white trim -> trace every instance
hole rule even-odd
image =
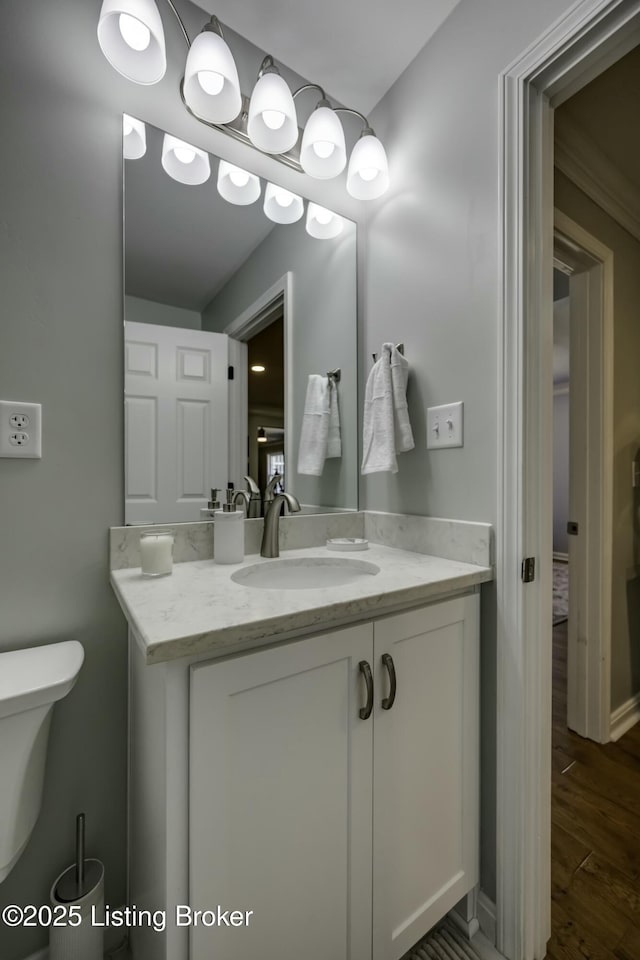
[[[570,387],[569,383],[565,382],[563,383],[554,384],[553,391],[554,397],[558,396],[569,395],[570,391]]]
[[[224,331],[230,338],[243,341],[247,341],[269,323],[265,311],[271,303],[279,297],[283,296],[284,359],[285,381],[285,469],[292,471],[294,440],[293,381],[294,372],[293,355],[294,308],[293,303],[293,273],[288,271],[226,327]]]
[[[480,890],[477,899],[477,913],[480,929],[488,941],[494,946],[496,942],[496,905],[487,895],[483,890]]]
[[[579,324],[585,328],[575,360],[574,399],[582,409],[578,416],[580,431],[584,423],[585,434],[578,437],[578,447],[572,447],[572,491],[579,494],[570,508],[581,525],[580,537],[571,539],[570,554],[579,587],[570,596],[568,650],[567,720],[569,727],[584,737],[604,743],[610,738],[611,634],[612,600],[614,451],[613,446],[614,422],[613,374],[614,334],[614,256],[612,251],[557,208],[554,217],[554,240],[572,261],[574,268],[570,283],[579,285],[570,296],[584,297]]]
[[[627,179],[580,127],[568,117],[564,117],[556,131],[555,146],[555,166],[589,197],[635,238],[640,241],[640,192],[634,183]]]
[[[511,960],[543,960],[550,926],[551,634],[551,554],[551,511],[552,507],[550,409],[552,403],[553,119],[551,107],[595,77],[628,40],[634,16],[640,14],[640,0],[580,0],[500,76],[500,181],[501,329],[499,339],[498,447],[497,614],[497,948]],[[539,579],[525,586],[520,580],[520,565],[525,556],[538,557]]]
[[[569,557],[568,553],[558,552],[560,551],[553,551],[553,560],[558,562],[565,563],[565,564],[569,562]]]
[[[637,693],[627,701],[619,707],[612,711],[610,719],[610,740],[617,741],[640,720],[640,693]]]

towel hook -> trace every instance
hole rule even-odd
[[[404,343],[398,343],[397,345],[396,343],[396,348],[400,354],[404,355],[405,347]],[[372,356],[374,363],[377,362],[377,354],[373,352]]]
[[[327,372],[327,376],[331,381],[332,379],[335,383],[339,383],[341,379],[341,368],[336,368],[335,370]]]

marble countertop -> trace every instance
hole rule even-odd
[[[403,607],[433,601],[493,579],[492,568],[407,551],[372,543],[367,551],[335,554],[322,547],[282,551],[281,559],[347,557],[376,564],[381,572],[341,586],[315,589],[266,589],[244,586],[231,580],[232,573],[252,564],[275,562],[258,556],[247,556],[241,565],[217,565],[211,559],[175,564],[172,575],[155,579],[143,578],[138,567],[111,571],[111,582],[126,617],[142,646],[148,665],[207,653],[215,657],[277,642],[305,633],[322,630],[396,611]]]

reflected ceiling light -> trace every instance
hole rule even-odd
[[[263,61],[250,101],[247,128],[247,133],[252,143],[261,150],[270,154],[279,154],[287,152],[296,144],[298,137],[297,115],[292,93],[276,67],[272,57],[266,56]]]
[[[324,207],[309,201],[307,212],[306,225],[306,230],[309,235],[315,238],[322,239],[331,239],[336,237],[342,232],[344,225],[343,218]]]
[[[296,222],[304,215],[304,203],[301,197],[283,188],[268,182],[266,186],[263,208],[267,217],[275,223],[284,224],[290,224]]]
[[[326,99],[322,99],[307,121],[302,138],[300,161],[304,171],[315,178],[328,179],[337,176],[346,167],[346,151],[344,131],[339,118]]]
[[[165,0],[178,24],[187,46],[185,73],[180,89],[185,106],[196,119],[264,152],[285,164],[318,179],[328,179],[339,175],[345,167],[347,155],[344,132],[338,114],[350,114],[362,121],[362,132],[352,151],[347,172],[347,191],[357,200],[369,200],[379,198],[389,187],[388,164],[384,148],[363,114],[349,107],[332,107],[322,88],[316,83],[305,83],[292,93],[270,55],[264,57],[250,101],[241,91],[235,62],[217,17],[212,17],[192,43],[174,0]],[[113,67],[124,76],[141,84],[152,84],[162,79],[166,70],[166,52],[162,21],[154,0],[103,0],[98,26],[98,38],[101,49]],[[163,164],[169,174],[182,183],[201,183],[208,178],[208,161],[202,152],[184,144],[178,147],[175,163],[163,157]],[[307,90],[318,90],[321,98],[308,120],[303,134],[299,159],[294,151],[299,135],[295,98]],[[233,198],[220,190],[225,199],[241,204],[253,202],[259,194],[259,182],[252,181],[251,188],[256,195],[250,200]],[[272,215],[265,196],[265,212],[276,222],[295,222]]]
[[[163,139],[162,156],[162,165],[167,174],[180,183],[191,185],[202,184],[210,177],[210,167],[208,154],[204,151],[173,136],[165,134]]]
[[[166,54],[164,33],[161,19],[154,0],[103,0],[98,26],[98,41],[103,53],[112,66],[126,78],[141,84],[153,84],[162,79],[166,70]]]
[[[146,131],[145,124],[141,121],[126,114],[123,114],[123,154],[125,159],[138,159],[144,156],[146,152]]]
[[[253,203],[260,197],[261,187],[259,178],[253,174],[224,160],[220,160],[219,165],[217,183],[217,189],[221,196],[230,203],[238,205],[248,205]]]
[[[265,372],[266,368],[264,365],[259,364],[255,364],[250,367],[251,371],[257,373],[261,373]]]
[[[385,193],[389,185],[388,164],[384,147],[371,128],[366,127],[360,138],[356,143],[350,157],[347,178],[347,190],[352,197],[361,200],[369,200],[378,198]]]
[[[257,433],[257,443],[267,443],[267,438],[266,433],[263,427],[259,427]]]
[[[219,124],[232,122],[239,115],[242,105],[242,99],[237,69],[231,52],[223,36],[221,27],[216,17],[212,18],[195,39],[187,55],[183,90],[185,102],[201,118],[209,122]]]

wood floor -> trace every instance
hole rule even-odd
[[[566,723],[566,623],[553,628],[553,740],[552,763],[552,933],[546,960],[640,960],[640,723],[616,743],[601,745],[583,739],[567,730]]]

